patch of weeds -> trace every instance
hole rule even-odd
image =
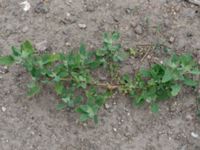
[[[41,85],[49,84],[53,85],[56,94],[61,98],[60,103],[55,107],[59,110],[69,107],[80,114],[80,121],[85,121],[92,118],[97,124],[98,120],[98,112],[113,93],[113,90],[118,90],[122,93],[130,96],[134,104],[141,106],[145,102],[149,103],[153,112],[157,112],[159,108],[157,103],[162,100],[168,99],[178,95],[184,85],[194,88],[199,84],[199,81],[193,80],[192,76],[200,74],[199,67],[190,54],[176,55],[175,53],[171,58],[166,60],[163,64],[152,64],[150,68],[141,68],[140,71],[133,75],[124,75],[120,76],[119,72],[119,68],[124,59],[126,59],[128,55],[121,49],[121,45],[117,42],[119,38],[119,33],[114,32],[112,33],[105,33],[103,37],[103,46],[95,51],[87,51],[85,45],[81,44],[79,50],[75,52],[63,53],[50,53],[38,54],[37,52],[29,41],[23,42],[19,48],[12,47],[12,54],[7,56],[0,56],[0,65],[11,65],[14,63],[18,64],[24,67],[31,76],[32,80],[28,85],[28,95],[33,96],[39,93],[43,86]],[[93,72],[97,71],[97,69],[105,69],[111,78],[106,82],[100,82],[98,76],[94,76]],[[135,49],[130,49],[129,53],[134,56],[137,55]]]

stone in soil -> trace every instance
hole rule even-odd
[[[47,6],[44,2],[40,2],[36,4],[36,6],[34,10],[36,13],[40,13],[45,14],[49,12],[49,8]]]
[[[87,27],[87,25],[85,24],[78,24],[79,28],[82,29],[86,29]]]
[[[143,29],[142,29],[141,25],[137,25],[135,29],[135,33],[139,35],[141,35],[143,33]]]
[[[112,129],[114,130],[112,131],[117,132],[117,129],[115,128]]]
[[[7,66],[2,67],[1,65],[0,67],[0,73],[3,74],[10,72],[9,71]]]
[[[131,27],[135,28],[137,25],[137,23],[136,22],[132,22],[130,23]]]
[[[5,112],[6,111],[6,107],[2,107],[2,111]]]
[[[104,106],[106,110],[107,109],[111,108],[111,106],[110,105],[106,103]]]
[[[94,3],[92,2],[88,3],[90,2],[88,2],[85,7],[86,9],[86,11],[90,12],[94,12],[96,7]]]
[[[194,138],[199,138],[199,135],[197,133],[191,132],[191,136]]]
[[[174,43],[175,39],[175,37],[171,36],[169,39],[170,44],[171,43]]]
[[[35,47],[39,52],[43,52],[47,50],[48,48],[48,44],[47,40],[43,40],[45,41],[42,41],[38,43],[36,43]]]
[[[200,7],[200,0],[188,0],[189,2],[195,4],[195,5],[199,5]]]
[[[25,33],[29,30],[28,26],[24,26],[22,29],[22,32]]]

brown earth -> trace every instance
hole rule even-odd
[[[5,73],[0,72],[0,150],[200,150],[200,125],[196,114],[196,105],[194,91],[186,89],[177,97],[167,102],[162,102],[159,114],[152,114],[147,105],[139,109],[131,106],[129,99],[118,95],[108,101],[107,107],[102,109],[99,115],[100,119],[100,124],[95,125],[91,122],[79,124],[77,114],[67,110],[63,111],[56,111],[55,107],[58,98],[49,90],[45,90],[39,95],[29,100],[26,95],[26,84],[29,80],[23,69],[17,66],[13,66]],[[200,56],[200,12],[200,7],[183,0],[45,0],[42,2],[38,0],[30,1],[31,7],[29,11],[25,12],[20,4],[21,0],[0,0],[0,54],[4,55],[10,53],[10,47],[28,39],[32,41],[39,50],[47,50],[56,52],[69,50],[78,47],[80,42],[87,43],[88,49],[91,50],[100,46],[101,42],[102,33],[106,31],[119,31],[121,34],[121,41],[124,48],[133,47],[137,44],[151,44],[159,43],[164,44],[173,49],[178,53],[190,52],[196,55]],[[123,67],[121,71],[125,72],[141,64],[135,59],[129,59],[130,63]]]

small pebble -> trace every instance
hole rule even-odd
[[[45,41],[42,41],[38,43],[36,43],[35,47],[39,52],[43,52],[47,50],[48,46],[47,47],[48,43],[47,40],[43,40]]]
[[[151,59],[151,56],[149,55],[146,57],[149,59]]]
[[[172,35],[169,39],[169,42],[172,43],[176,40],[175,39]]]
[[[136,22],[131,22],[130,26],[131,24],[131,27],[135,28],[137,26]]]
[[[111,106],[110,105],[106,103],[105,106],[104,104],[105,109],[109,109]]]
[[[139,35],[141,35],[143,33],[143,29],[142,29],[141,25],[137,25],[135,29],[135,33]]]
[[[5,112],[6,111],[6,107],[2,107],[2,111]]]
[[[87,25],[85,24],[78,24],[79,28],[82,29],[86,29],[87,27]]]
[[[112,129],[114,130],[112,131],[117,132],[117,129],[115,128]]]
[[[128,15],[129,14],[131,13],[131,8],[126,8],[125,11]]]
[[[67,12],[66,15],[68,17],[72,16],[71,15],[71,14]]]
[[[40,13],[45,14],[49,12],[49,8],[47,6],[44,2],[40,2],[36,4],[36,6],[34,10],[36,13]]]
[[[32,133],[30,134],[35,135],[35,132],[33,131],[30,132]]]
[[[198,138],[199,136],[197,133],[191,132],[191,136],[194,138]]]
[[[19,4],[23,7],[23,9],[25,12],[29,10],[31,7],[30,3],[28,1],[24,1]]]
[[[193,119],[192,115],[188,114],[186,116],[186,120],[193,120]]]
[[[187,145],[183,145],[180,150],[187,150]]]
[[[66,42],[65,45],[69,47],[72,45],[68,42]]]
[[[25,26],[22,28],[22,32],[25,33],[27,32],[29,28],[27,27],[29,26]]]
[[[114,101],[113,104],[114,105],[118,104]]]

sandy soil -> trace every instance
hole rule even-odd
[[[6,72],[1,70],[0,77],[0,150],[200,150],[200,125],[198,119],[195,114],[196,106],[194,91],[186,89],[176,98],[161,104],[161,111],[157,114],[152,114],[146,105],[140,109],[132,107],[129,99],[118,95],[107,102],[108,107],[102,109],[99,115],[101,119],[99,124],[95,125],[91,122],[79,124],[77,114],[67,110],[63,111],[56,111],[55,106],[59,98],[57,97],[48,89],[32,99],[28,99],[26,95],[26,84],[29,79],[23,69],[17,66],[13,66]],[[29,11],[25,12],[20,4],[21,0],[0,0],[0,55],[9,54],[11,45],[19,45],[20,42],[28,39],[32,41],[38,49],[52,51],[56,52],[69,50],[78,47],[80,42],[87,43],[88,49],[92,50],[100,45],[103,32],[115,30],[121,32],[121,40],[124,48],[133,47],[137,44],[148,44],[163,43],[179,53],[190,52],[200,56],[200,12],[200,7],[191,4],[183,0],[46,0],[43,2],[38,0],[30,1],[31,7]],[[123,71],[130,71],[131,67],[138,63],[137,60],[130,60],[130,63],[123,67]]]

